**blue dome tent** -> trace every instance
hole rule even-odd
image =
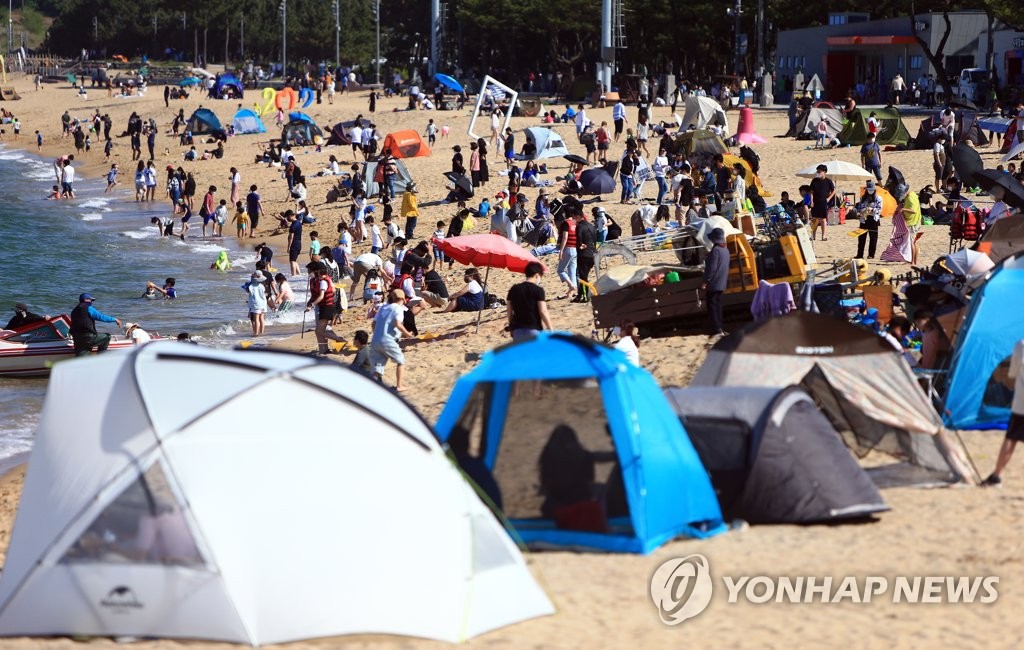
[[[224,134],[224,129],[219,119],[213,111],[203,108],[198,108],[190,117],[187,124],[187,128],[195,135],[212,134]]]
[[[1016,311],[1024,291],[1024,251],[1006,259],[990,271],[983,285],[973,293],[968,314],[958,336],[950,365],[943,418],[948,426],[963,429],[982,429],[1005,428],[1008,423],[1013,392],[1013,380],[1008,377],[1009,360],[1017,341],[1024,339],[1024,322]]]
[[[236,134],[266,133],[266,129],[261,119],[252,109],[242,108],[235,115],[232,121],[232,126]]]
[[[647,554],[677,536],[707,537],[725,531],[721,512],[707,473],[685,431],[653,377],[646,371],[630,363],[622,352],[590,340],[565,333],[542,333],[530,340],[506,345],[486,353],[477,368],[457,381],[435,428],[466,475],[499,511],[527,546],[573,548]]]
[[[224,90],[229,90],[236,100],[244,97],[244,89],[239,79],[235,76],[231,74],[221,74],[218,78],[213,89],[214,96],[221,97]]]

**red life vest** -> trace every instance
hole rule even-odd
[[[320,296],[320,283],[325,280],[328,284],[328,289],[321,301],[318,303],[320,307],[333,306],[335,302],[335,292],[329,276],[316,276],[310,280],[310,295],[314,296],[314,300]]]

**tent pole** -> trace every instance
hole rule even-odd
[[[478,311],[478,315],[476,325],[476,333],[479,333],[483,309],[486,308],[486,297],[487,293],[486,290],[488,282],[490,267],[490,258],[489,256],[488,265],[485,272],[484,285],[482,288],[482,291],[484,295],[485,304],[483,308]]]

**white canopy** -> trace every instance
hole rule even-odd
[[[855,164],[839,160],[831,160],[820,164],[824,164],[827,168],[827,176],[834,181],[841,181],[860,180],[873,178],[873,174]],[[797,171],[795,175],[802,178],[815,178],[817,164]]]
[[[105,355],[59,364],[52,373],[0,587],[0,635],[85,635],[195,638],[261,644],[354,633],[382,633],[458,641],[504,625],[552,612],[551,604],[531,576],[514,544],[441,450],[428,425],[403,400],[366,377],[333,363],[285,353],[218,351],[172,342],[148,344],[129,355]]]
[[[685,113],[681,123],[682,128],[687,128],[692,124],[696,129],[701,129],[711,125],[717,125],[722,127],[725,133],[729,130],[727,117],[725,112],[717,101],[711,98],[691,95],[686,100]]]

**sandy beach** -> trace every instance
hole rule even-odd
[[[1024,645],[1024,628],[1019,613],[1024,604],[1024,567],[1016,531],[1024,498],[1024,464],[1019,460],[1005,472],[1003,489],[889,489],[883,495],[893,509],[870,523],[839,526],[757,526],[702,541],[682,540],[668,544],[650,556],[546,552],[527,555],[532,570],[559,610],[556,615],[509,627],[469,641],[468,648],[680,648],[685,647],[772,648],[849,646],[871,648],[969,647],[1014,648]],[[253,163],[261,143],[280,134],[267,116],[268,134],[232,137],[223,159],[182,163],[183,148],[170,133],[170,123],[180,107],[187,116],[202,104],[228,123],[240,103],[195,98],[163,104],[162,87],[154,87],[142,98],[108,98],[105,91],[93,91],[82,101],[68,84],[48,84],[37,93],[29,80],[14,80],[23,100],[3,104],[23,122],[20,140],[5,136],[4,145],[35,151],[34,130],[45,135],[41,155],[51,157],[75,151],[72,139],[60,139],[60,117],[65,109],[83,120],[98,110],[114,118],[113,134],[121,133],[131,112],[156,119],[162,133],[156,145],[158,171],[173,163],[195,174],[199,188],[217,184],[219,199],[228,196],[228,168],[238,167],[244,188],[258,184],[268,214],[252,244],[266,240],[276,252],[276,267],[287,267],[284,236],[270,233],[271,214],[294,207],[279,169]],[[999,576],[997,601],[990,604],[894,604],[891,598],[864,603],[730,603],[721,576],[830,576],[837,582],[848,576]],[[406,344],[406,397],[431,422],[437,417],[456,378],[470,369],[482,353],[507,341],[504,310],[486,311],[478,333],[473,315],[422,313],[416,318],[420,332],[431,334]],[[442,173],[449,170],[452,145],[468,145],[469,112],[404,111],[405,98],[380,98],[375,115],[369,115],[366,91],[311,105],[306,111],[322,127],[362,114],[375,122],[381,135],[404,128],[424,132],[428,118],[451,129],[448,138],[439,137],[432,156],[405,161],[420,189],[419,239],[427,239],[437,221],[451,219]],[[673,628],[661,623],[648,595],[650,577],[663,561],[699,552],[709,559],[716,589],[710,608],[701,615]],[[785,110],[755,110],[755,126],[769,142],[755,147],[761,158],[761,180],[776,200],[783,190],[797,197],[796,170],[833,158],[859,164],[858,148],[810,151],[811,142],[777,137],[789,128]],[[709,340],[704,335],[643,341],[640,351],[642,363],[662,385],[686,385],[703,360]],[[350,147],[309,148],[296,154],[308,181],[309,205],[322,241],[334,244],[337,220],[349,206],[324,202],[331,178],[314,176],[334,153],[345,167],[353,162]],[[901,168],[914,190],[933,182],[929,151],[883,152],[883,164]],[[430,648],[444,645],[411,639],[345,637],[295,644],[291,647]],[[594,322],[589,306],[549,300],[554,327],[589,336]],[[7,547],[23,475],[19,468],[0,480],[0,550]],[[964,432],[963,439],[983,477],[991,470],[1002,435],[997,432]],[[819,261],[853,257],[857,240],[846,236],[856,222],[829,229],[828,241],[814,243]],[[919,262],[923,267],[948,250],[948,226],[925,227]],[[126,202],[133,202],[131,153],[127,138],[116,138],[113,159],[121,170],[120,190]],[[97,142],[90,154],[75,159],[81,174],[99,178],[109,167]],[[7,639],[0,646],[32,649],[77,647],[71,639]],[[353,305],[336,331],[350,339],[355,330],[372,328],[361,307]],[[491,182],[483,189],[491,196],[507,185],[499,152],[490,148]],[[297,324],[294,336],[273,345],[306,352],[316,349],[312,331],[300,337]],[[520,278],[506,271],[491,272],[490,291],[501,296]],[[627,230],[633,206],[619,205],[616,196],[601,204]],[[135,646],[151,650],[181,647],[214,647],[218,644],[145,640]],[[549,270],[542,283],[550,299],[563,292],[554,271],[555,259],[547,258]],[[583,153],[570,124],[558,126],[572,153]],[[548,159],[549,179],[568,170],[565,160]],[[587,110],[591,120],[612,122],[610,108]],[[450,291],[461,287],[461,266],[446,274]],[[891,223],[884,219],[879,234],[879,254],[888,242]],[[653,107],[653,121],[670,120],[669,107]],[[513,118],[511,125],[518,132],[540,119]],[[995,165],[995,147],[980,150],[987,164]],[[909,270],[909,265],[881,263],[895,274]],[[116,645],[106,639],[90,641],[90,648]],[[243,106],[252,108],[257,94],[249,90]],[[396,601],[396,614],[416,604]],[[653,198],[657,187],[649,182],[643,195]],[[730,126],[736,128],[737,112],[729,111]],[[330,357],[343,363],[352,359],[346,354]],[[610,154],[618,156],[623,144],[615,143]],[[839,184],[839,190],[855,191],[853,184]],[[369,243],[356,248],[356,254],[369,251]],[[243,317],[242,308],[224,320]],[[393,366],[385,379],[394,384]],[[538,190],[525,189],[531,201]]]

